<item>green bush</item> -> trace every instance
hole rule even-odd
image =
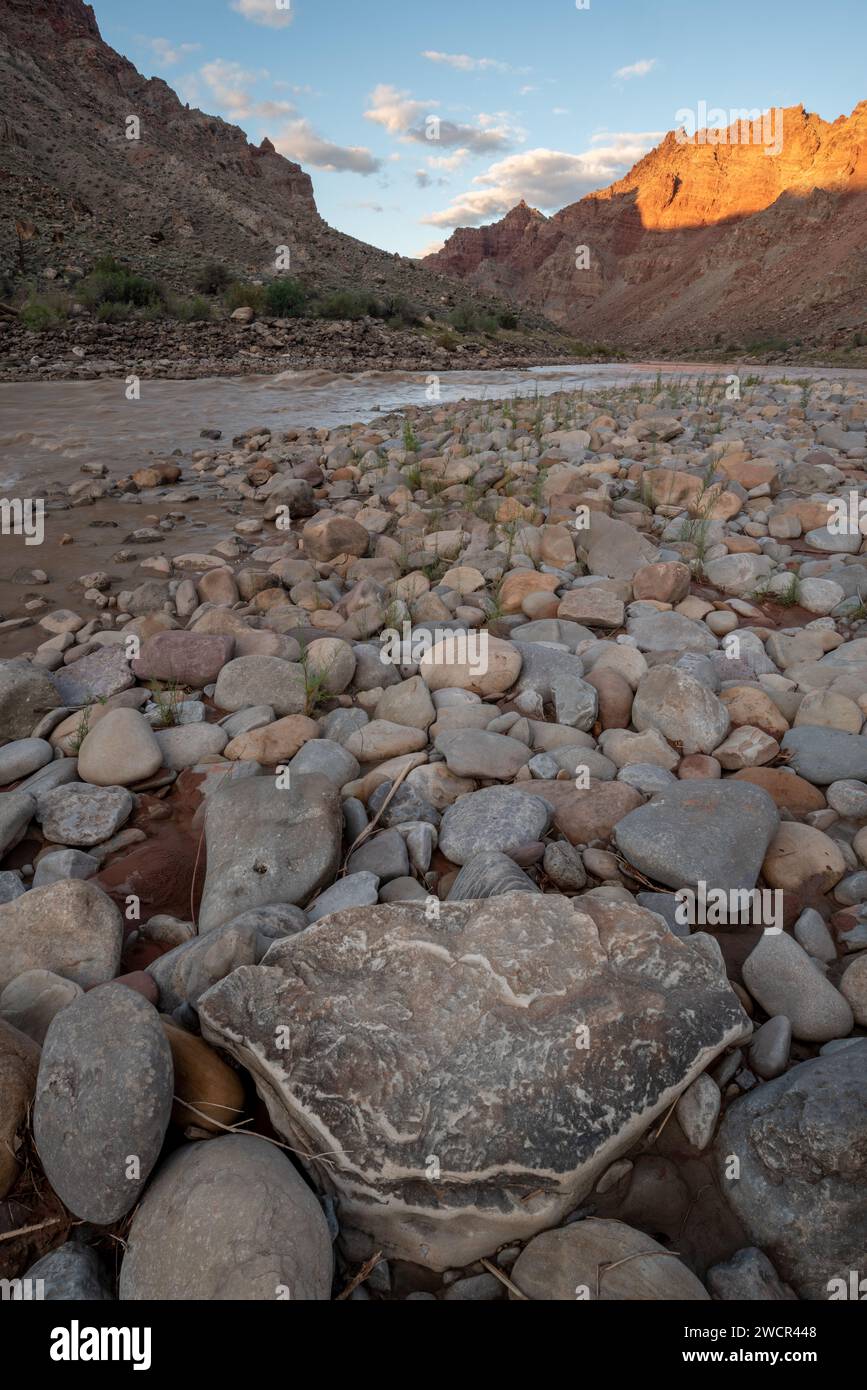
[[[104,304],[116,305],[121,304],[136,307],[146,307],[162,302],[165,297],[161,287],[153,281],[134,272],[110,258],[104,258],[98,262],[92,271],[77,285],[77,293],[80,300],[86,307],[97,310]]]
[[[265,302],[265,291],[262,285],[239,281],[231,283],[224,297],[224,303],[230,312],[242,307],[252,307],[258,314],[263,310]]]
[[[172,317],[181,322],[190,322],[205,321],[211,319],[211,306],[208,300],[201,296],[196,296],[186,300],[173,301],[170,306],[170,313]]]
[[[20,321],[31,331],[42,332],[67,319],[70,308],[70,299],[65,295],[58,292],[41,295],[33,295],[27,300],[20,313]]]
[[[519,321],[517,316],[514,312],[508,311],[502,311],[499,316],[499,323],[501,328],[507,331],[513,331],[517,330]]]
[[[122,323],[129,318],[131,311],[131,305],[126,302],[115,302],[107,301],[99,304],[96,315],[99,322],[115,324]]]
[[[484,313],[465,304],[456,307],[449,313],[448,322],[456,331],[466,334],[495,334],[500,326],[498,318],[489,313]]]
[[[194,282],[194,288],[197,294],[213,296],[223,294],[232,283],[234,278],[229,270],[223,264],[216,262],[208,262],[200,271]]]
[[[399,294],[387,297],[380,307],[380,314],[388,323],[390,327],[415,326],[422,322],[422,311],[404,296]]]
[[[367,316],[381,317],[382,307],[371,292],[363,290],[343,290],[333,292],[323,298],[317,306],[317,314],[322,318],[337,320],[357,320]]]
[[[303,313],[307,300],[306,290],[297,280],[287,277],[270,281],[265,292],[265,304],[267,313],[274,317],[281,318],[299,316]]]

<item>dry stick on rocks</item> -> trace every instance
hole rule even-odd
[[[384,1253],[380,1250],[370,1257],[344,1289],[337,1297],[335,1301],[347,1300],[357,1287],[367,1279],[382,1259]]]
[[[202,814],[202,826],[199,837],[190,890],[190,918],[195,931],[195,935],[199,935],[198,926],[194,907],[195,887],[197,873],[205,831],[206,812]],[[227,767],[220,781],[220,786],[230,773],[232,769]]]
[[[345,873],[348,860],[358,847],[372,835],[379,821],[402,783],[412,769],[411,765],[407,764],[394,781],[392,786],[374,820],[362,831],[348,851],[341,872]]]
[[[681,1258],[680,1252],[659,1250],[650,1252],[636,1252],[617,1261],[603,1263],[597,1266],[596,1285],[596,1297],[598,1302],[600,1296],[600,1290],[601,1278],[610,1271],[639,1258],[655,1258],[662,1257]]]
[[[275,1139],[243,1128],[244,1121],[235,1126],[226,1125],[200,1110],[192,1103],[178,1096],[173,1096],[174,1100],[195,1114],[229,1134],[236,1134],[241,1133],[246,1136],[253,1137],[268,1142],[293,1154],[308,1162],[321,1161],[332,1167],[336,1167],[329,1155],[324,1153],[313,1155],[307,1154]]]
[[[10,1241],[29,1234],[58,1225],[66,1224],[67,1217],[57,1217],[38,1223],[24,1227],[19,1228],[10,1232],[0,1234],[0,1242]],[[83,1224],[81,1223],[71,1223],[74,1224]]]
[[[525,1301],[531,1301],[527,1295],[521,1291],[507,1275],[496,1265],[491,1261],[486,1258],[481,1258],[480,1262],[484,1267],[519,1299]]]

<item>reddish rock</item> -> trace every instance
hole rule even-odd
[[[633,593],[636,601],[648,599],[675,604],[687,596],[690,589],[691,574],[688,566],[678,562],[661,562],[641,567],[633,577]]]
[[[514,783],[515,788],[546,801],[553,809],[555,826],[573,845],[586,844],[594,840],[609,841],[615,825],[625,816],[644,802],[644,797],[634,788],[623,782],[598,782],[592,779],[589,789],[578,790],[572,781],[556,781],[536,780]]]
[[[140,994],[156,1007],[159,1000],[159,992],[155,980],[145,970],[137,969],[117,977],[112,981],[106,983],[120,984]],[[95,985],[95,990],[104,987],[104,985]]]
[[[722,772],[720,763],[712,756],[701,754],[692,754],[683,758],[677,767],[676,774],[681,780],[714,780],[721,778]]]
[[[585,681],[597,690],[599,698],[598,717],[603,729],[629,728],[634,694],[631,686],[620,673],[612,669],[602,669],[597,671],[592,671],[585,676]]]
[[[779,769],[763,768],[744,769],[734,774],[734,779],[748,781],[765,789],[772,797],[779,809],[787,809],[797,817],[801,817],[812,811],[824,809],[826,804],[823,794],[809,782],[794,773]]]
[[[361,557],[366,555],[370,540],[369,534],[362,526],[348,518],[340,516],[328,516],[307,522],[301,536],[305,554],[308,558],[321,562],[329,562],[342,555]]]
[[[233,637],[183,631],[164,631],[147,638],[142,646],[139,658],[130,663],[138,680],[157,680],[197,688],[213,683],[223,666],[232,659],[235,644]]]

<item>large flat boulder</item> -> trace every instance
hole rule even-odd
[[[209,800],[205,823],[207,870],[199,921],[199,932],[208,932],[251,909],[273,904],[302,904],[332,881],[338,869],[342,840],[342,819],[338,790],[327,778],[315,774],[292,776],[290,787],[281,787],[270,777],[228,781]]]
[[[704,936],[678,941],[653,913],[631,905],[592,903],[592,918],[561,896],[515,893],[481,901],[440,904],[438,920],[428,920],[425,903],[354,907],[273,946],[259,966],[243,966],[204,995],[198,1003],[203,1035],[249,1068],[277,1131],[307,1159],[311,1173],[338,1199],[340,1223],[348,1239],[436,1269],[464,1266],[508,1241],[522,1240],[557,1223],[589,1193],[600,1176],[722,1051],[751,1027]]]

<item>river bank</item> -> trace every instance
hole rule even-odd
[[[29,494],[45,504],[41,545],[3,536],[14,574],[0,645],[0,1046],[16,1063],[2,1191],[2,1274],[59,1279],[104,1298],[330,1298],[351,1287],[355,1299],[573,1299],[577,1287],[620,1299],[825,1299],[865,1243],[863,1117],[867,1104],[867,553],[857,505],[867,490],[867,388],[855,378],[720,381],[718,368],[694,379],[647,370],[618,385],[600,376],[571,391],[549,370],[503,398],[424,401],[419,381],[361,383],[375,416],[337,425],[281,423],[311,390],[326,409],[358,409],[335,380],[282,384],[269,424],[258,410],[273,381],[222,435],[213,408],[188,413],[194,383],[150,383],[137,403],[109,396],[113,382],[29,386],[24,392],[97,393],[102,435],[69,440],[53,419],[57,477]],[[243,383],[209,383],[233,421]],[[34,1207],[83,1224],[32,1232]],[[147,467],[132,468],[134,421],[145,433]],[[467,396],[480,383],[456,378],[440,387]],[[396,410],[386,405],[398,387],[415,395]]]

